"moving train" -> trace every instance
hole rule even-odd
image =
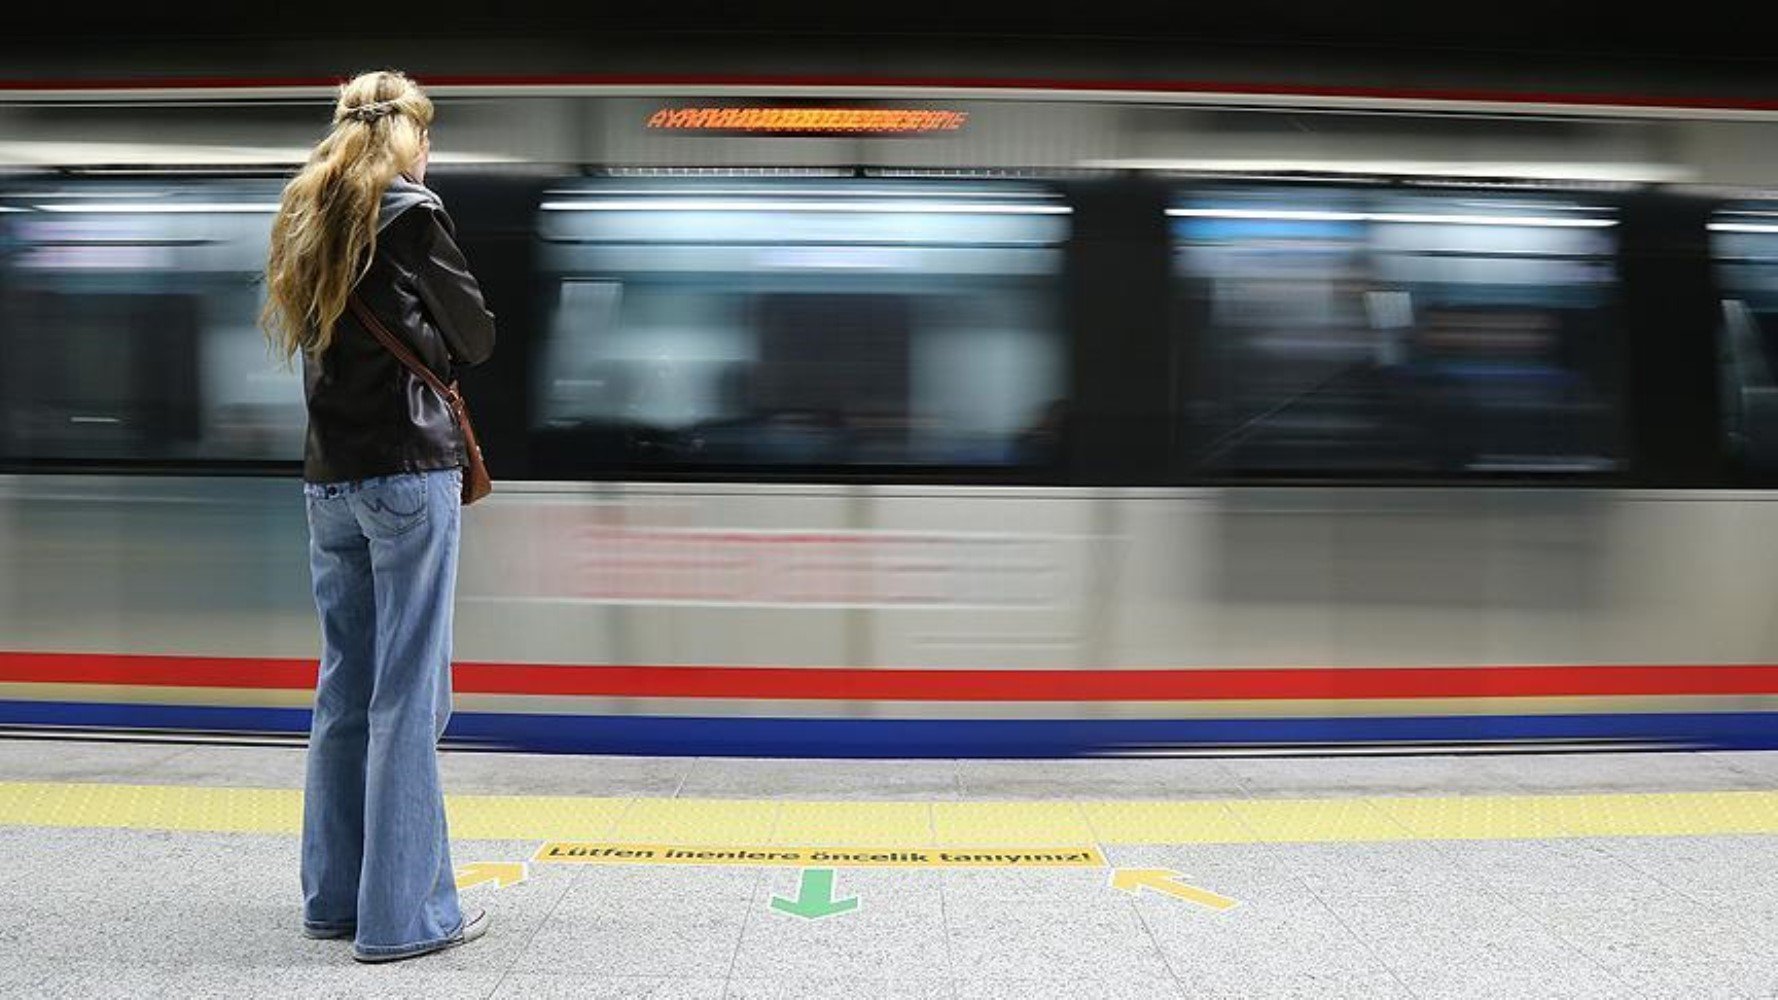
[[[463,379],[499,487],[464,516],[451,743],[560,752],[913,757],[1778,746],[1778,377],[1778,199],[1762,188],[1764,111],[1481,96],[1266,95],[907,87],[700,82],[679,88],[590,83],[434,86],[440,114],[433,174],[501,326],[497,359]],[[186,739],[300,739],[318,651],[298,476],[304,417],[298,376],[272,362],[255,327],[266,238],[282,180],[325,117],[326,87],[290,84],[219,93],[156,87],[65,102],[33,89],[33,137],[0,147],[0,730]]]

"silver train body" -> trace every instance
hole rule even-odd
[[[1772,124],[1710,110],[1568,108],[1571,128],[1536,128],[1547,107],[1499,111],[1465,138],[1396,107],[1364,132],[1305,146],[1276,113],[1115,95],[828,94],[827,108],[966,111],[954,135],[667,134],[650,126],[664,109],[808,104],[806,93],[440,92],[441,122],[461,122],[457,161],[442,130],[439,181],[502,324],[502,358],[467,380],[499,488],[466,514],[456,632],[455,741],[559,751],[827,756],[1013,756],[1472,746],[1778,746],[1778,558],[1778,432],[1766,332],[1778,325],[1778,232],[1734,135],[1768,142]],[[252,325],[269,210],[297,134],[243,96],[228,112],[253,137],[223,144],[165,94],[98,101],[119,121],[151,103],[163,128],[122,153],[71,139],[90,107],[37,107],[30,155],[70,161],[0,179],[0,727],[293,736],[304,732],[317,648],[299,481],[301,387],[267,360]],[[1349,104],[1278,98],[1291,113],[1348,114]]]

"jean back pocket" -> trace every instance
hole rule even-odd
[[[426,522],[429,507],[426,478],[418,474],[391,475],[375,485],[368,485],[356,494],[357,505],[367,535],[389,537],[403,534]]]

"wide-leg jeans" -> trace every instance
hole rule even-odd
[[[314,594],[322,628],[323,645],[307,761],[301,860],[305,928],[317,936],[352,936],[359,955],[393,956],[432,950],[462,934],[463,922],[454,880],[436,751],[451,710],[450,668],[453,608],[459,544],[461,469],[391,475],[347,483],[305,484]]]

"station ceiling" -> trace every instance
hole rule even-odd
[[[8,11],[11,39],[97,44],[110,40],[180,40],[350,37],[482,38],[568,35],[591,40],[618,34],[719,34],[760,37],[833,35],[953,38],[963,35],[1040,39],[1116,39],[1197,43],[1424,47],[1615,54],[1686,58],[1773,58],[1772,17],[1753,5],[1701,2],[1679,5],[1511,0],[1472,3],[1419,0],[1199,0],[899,0],[852,4],[837,0],[676,0],[670,4],[633,0],[468,0],[422,4],[323,4],[277,1],[251,5],[232,0],[156,4],[93,2]]]
[[[1357,79],[1454,75],[1535,91],[1565,80],[1642,80],[1668,92],[1684,85],[1778,99],[1778,15],[1762,7],[1698,0],[1684,5],[1511,0],[1476,3],[1424,0],[900,0],[867,4],[848,0],[437,0],[431,3],[329,4],[275,0],[255,5],[226,0],[157,4],[92,1],[80,4],[37,4],[11,12],[0,45],[0,76],[74,77],[126,69],[148,73],[299,73],[337,76],[378,64],[435,72],[540,73],[615,71],[888,74],[992,73],[1287,78],[1328,68]]]

